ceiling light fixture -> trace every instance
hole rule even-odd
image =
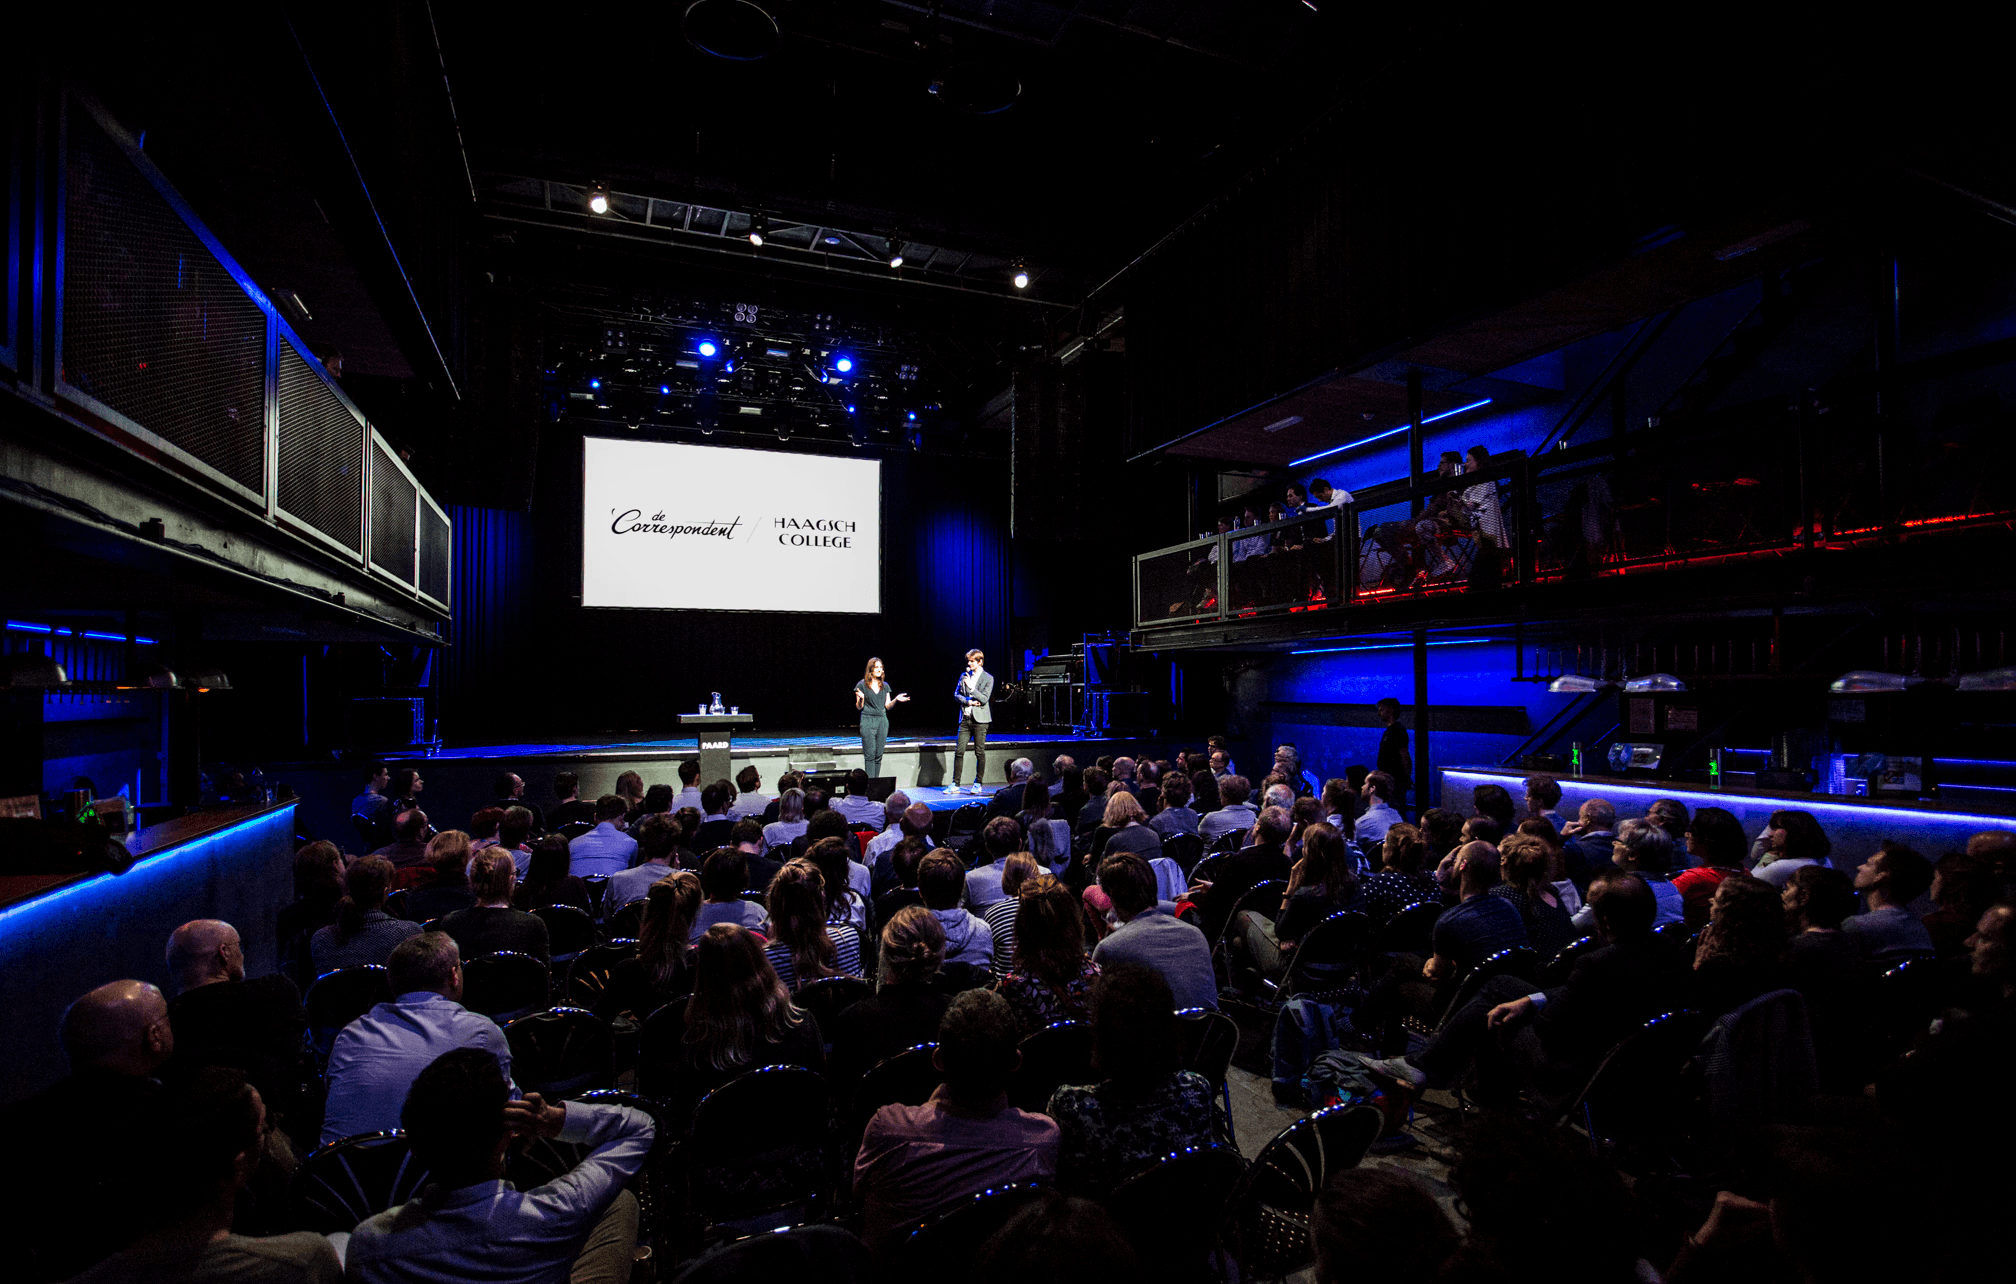
[[[748,239],[753,246],[760,247],[765,243],[769,228],[769,221],[766,214],[758,213],[752,216]]]
[[[904,242],[898,237],[892,236],[889,241],[889,249],[888,264],[893,269],[900,269],[904,262]]]
[[[1030,276],[1025,264],[1019,261],[1013,265],[1012,274],[1012,283],[1017,290],[1026,289],[1030,283]]]
[[[610,198],[607,189],[599,183],[590,188],[587,202],[588,208],[594,213],[599,215],[607,213],[610,207]]]

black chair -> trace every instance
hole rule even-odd
[[[1971,958],[1964,955],[1949,959],[1921,958],[1904,962],[1883,972],[1868,989],[1865,1024],[1873,1067],[1886,1064],[1908,1049],[1915,1039],[1926,1032],[1932,1020],[1949,1007],[1959,1006],[1976,984],[1971,977]]]
[[[549,952],[556,968],[598,943],[595,921],[590,915],[576,906],[562,905],[549,905],[536,908],[532,912],[546,923],[549,934]]]
[[[905,1050],[876,1064],[857,1082],[845,1114],[836,1130],[837,1148],[845,1157],[857,1152],[862,1134],[875,1112],[885,1105],[895,1104],[918,1106],[928,1101],[942,1081],[942,1075],[932,1062],[937,1043],[923,1043]]]
[[[855,1236],[834,1225],[820,1223],[795,1226],[753,1235],[713,1248],[687,1265],[673,1280],[673,1284],[751,1284],[756,1281],[817,1280],[822,1284],[871,1284],[884,1278],[875,1268],[866,1246]]]
[[[982,802],[973,802],[962,805],[954,812],[942,845],[957,852],[977,835],[988,819],[989,804]]]
[[[972,989],[987,988],[995,984],[995,978],[989,967],[965,962],[949,962],[942,965],[939,972],[931,979],[933,988],[948,994],[956,994]]]
[[[387,968],[381,965],[365,964],[336,969],[319,976],[309,988],[304,1003],[312,1038],[319,1053],[326,1058],[337,1033],[347,1024],[368,1012],[377,1004],[391,1002],[394,998]]]
[[[1543,967],[1538,980],[1541,988],[1548,988],[1564,984],[1577,959],[1599,947],[1602,943],[1595,935],[1578,938],[1564,946]]]
[[[627,903],[605,918],[610,939],[639,937],[646,900],[638,899]]]
[[[1223,1277],[1208,1264],[1219,1251],[1218,1233],[1229,1196],[1244,1176],[1246,1163],[1234,1148],[1213,1144],[1174,1152],[1121,1183],[1106,1200],[1108,1210],[1132,1244],[1143,1268],[1140,1278],[1196,1278],[1202,1274]]]
[[[394,918],[404,920],[409,919],[408,907],[409,889],[401,888],[388,894],[385,904],[385,913]]]
[[[1437,1027],[1474,998],[1487,981],[1502,975],[1511,975],[1531,980],[1537,976],[1542,965],[1535,951],[1527,946],[1517,946],[1495,952],[1467,971],[1455,986],[1451,987],[1448,1002],[1439,1012],[1436,1023]]]
[[[593,918],[599,922],[605,915],[605,906],[608,876],[586,876],[582,878],[583,887],[587,893]]]
[[[705,1095],[695,1109],[684,1148],[687,1205],[705,1228],[746,1222],[749,1230],[771,1229],[778,1214],[796,1210],[800,1220],[811,1220],[826,1190],[825,1152],[827,1093],[822,1076],[802,1066],[775,1065],[756,1068]]]
[[[1222,1109],[1219,1125],[1226,1139],[1236,1144],[1236,1135],[1232,1119],[1232,1101],[1229,1085],[1229,1069],[1241,1035],[1237,1022],[1227,1014],[1199,1007],[1177,1011],[1182,1067],[1206,1078],[1218,1093]]]
[[[556,833],[570,841],[591,832],[595,827],[595,823],[587,821],[576,821],[560,826]]]
[[[621,938],[582,951],[572,959],[567,969],[563,998],[565,1002],[573,1006],[593,1010],[598,1006],[607,988],[611,974],[620,963],[636,955],[637,943],[634,939]]]
[[[965,1198],[955,1206],[923,1220],[907,1236],[892,1259],[890,1279],[921,1280],[941,1275],[946,1263],[973,1263],[981,1246],[1023,1208],[1041,1199],[1047,1187],[1046,1183],[1032,1180],[1001,1185]]]
[[[1192,883],[1215,881],[1217,870],[1221,862],[1216,856],[1205,855],[1192,868],[1189,876]]]
[[[682,1053],[687,997],[683,996],[664,1005],[644,1019],[638,1037],[636,1088],[641,1095],[654,1100],[669,1100]]]
[[[1343,910],[1330,915],[1310,929],[1290,955],[1290,961],[1277,992],[1281,1000],[1298,996],[1337,996],[1353,989],[1358,984],[1360,968],[1375,936],[1370,917],[1357,911]]]
[[[1022,1039],[1019,1045],[1021,1063],[1010,1079],[1008,1089],[1011,1104],[1022,1110],[1039,1113],[1045,1111],[1052,1094],[1061,1085],[1093,1083],[1091,1061],[1093,1030],[1089,1023],[1075,1020],[1055,1021]]]
[[[1214,854],[1222,854],[1234,852],[1242,848],[1249,833],[1249,829],[1239,829],[1223,835],[1209,845],[1208,850]]]
[[[360,842],[361,850],[367,853],[385,845],[380,829],[369,816],[353,813],[350,818],[354,830]]]
[[[512,1078],[523,1092],[537,1092],[550,1100],[614,1086],[613,1036],[609,1025],[582,1008],[560,1007],[519,1017],[503,1026],[512,1053]]]
[[[1440,902],[1422,901],[1408,905],[1392,916],[1379,934],[1378,951],[1389,954],[1404,952],[1426,954],[1430,947],[1433,926],[1445,907]]]
[[[1204,850],[1201,838],[1193,833],[1180,833],[1163,839],[1162,850],[1164,855],[1175,861],[1188,877],[1202,859]]]
[[[1698,933],[1697,929],[1683,921],[1674,921],[1658,925],[1653,931],[1653,937],[1663,945],[1677,953],[1686,953],[1691,961],[1692,946]]]
[[[290,1229],[320,1233],[349,1232],[369,1217],[409,1201],[430,1178],[427,1169],[411,1155],[404,1133],[389,1131],[356,1135],[335,1141],[314,1151],[299,1165],[290,1187]]]
[[[1611,1049],[1558,1118],[1564,1124],[1580,1113],[1593,1147],[1642,1146],[1674,1129],[1684,1113],[1675,1109],[1676,1088],[1691,1058],[1700,1046],[1708,1022],[1701,1013],[1686,1008],[1653,1017]]]
[[[627,1184],[640,1202],[640,1238],[670,1246],[678,1238],[675,1215],[680,1202],[678,1191],[665,1189],[668,1164],[662,1162],[677,1138],[666,1109],[658,1103],[632,1093],[603,1089],[572,1094],[569,1100],[592,1104],[623,1106],[649,1115],[655,1124],[653,1141],[644,1163]],[[505,1177],[520,1191],[528,1191],[560,1178],[577,1166],[592,1150],[584,1144],[535,1137],[513,1145],[507,1156]]]
[[[1328,1108],[1291,1124],[1259,1151],[1230,1200],[1226,1228],[1230,1248],[1241,1268],[1242,1278],[1281,1277],[1310,1266],[1314,1260],[1309,1227],[1315,1199],[1332,1175],[1356,1167],[1384,1127],[1383,1111],[1375,1105],[1363,1103]]]
[[[529,955],[513,951],[499,951],[466,961],[462,966],[464,988],[461,1003],[467,1009],[490,1017],[501,1024],[543,1009],[548,1005],[551,980],[549,965]]]
[[[813,1015],[817,1022],[826,1046],[830,1052],[836,1016],[846,1008],[874,995],[876,987],[870,982],[859,977],[838,976],[825,978],[805,983],[793,996],[793,1003]]]

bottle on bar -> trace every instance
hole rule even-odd
[[[1711,790],[1718,791],[1723,788],[1722,757],[1722,750],[1720,746],[1712,746],[1710,750],[1709,763],[1709,786]]]
[[[1573,742],[1571,746],[1571,771],[1573,776],[1579,778],[1584,775],[1584,748],[1582,742]]]

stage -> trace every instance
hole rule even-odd
[[[570,735],[521,742],[449,745],[423,756],[387,755],[388,763],[416,767],[425,785],[417,800],[437,829],[464,827],[474,810],[494,802],[493,781],[504,772],[514,772],[526,781],[526,800],[546,810],[554,806],[553,777],[561,770],[577,772],[584,799],[611,792],[620,773],[635,770],[647,784],[679,786],[677,764],[699,755],[696,737],[632,732]],[[1054,757],[1068,753],[1084,768],[1102,755],[1166,756],[1183,743],[1166,737],[1087,736],[1005,730],[989,737],[983,794],[949,792],[955,742],[953,735],[893,736],[885,746],[882,771],[913,799],[937,810],[952,810],[971,801],[987,801],[1006,781],[1009,762],[1026,756],[1049,778]],[[789,770],[844,771],[863,765],[860,742],[852,730],[761,730],[734,738],[732,772],[753,765],[761,776],[761,792],[774,796],[778,776]],[[301,798],[299,818],[303,833],[335,841],[347,851],[358,845],[349,820],[349,803],[362,790],[361,758],[343,761],[278,763],[264,767],[269,780],[290,785]],[[973,765],[969,754],[963,781],[970,783]]]

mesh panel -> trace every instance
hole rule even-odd
[[[450,531],[448,522],[439,516],[427,504],[421,504],[419,516],[419,589],[438,601],[447,602],[449,587]]]
[[[69,115],[61,372],[66,382],[254,492],[263,492],[263,441],[265,316],[87,112],[74,109]]]
[[[374,442],[372,448],[370,559],[402,581],[411,584],[414,574],[416,492],[413,485],[401,472],[381,444]]]
[[[278,374],[279,420],[278,499],[281,508],[353,550],[361,548],[363,425],[289,343],[281,343]]]

